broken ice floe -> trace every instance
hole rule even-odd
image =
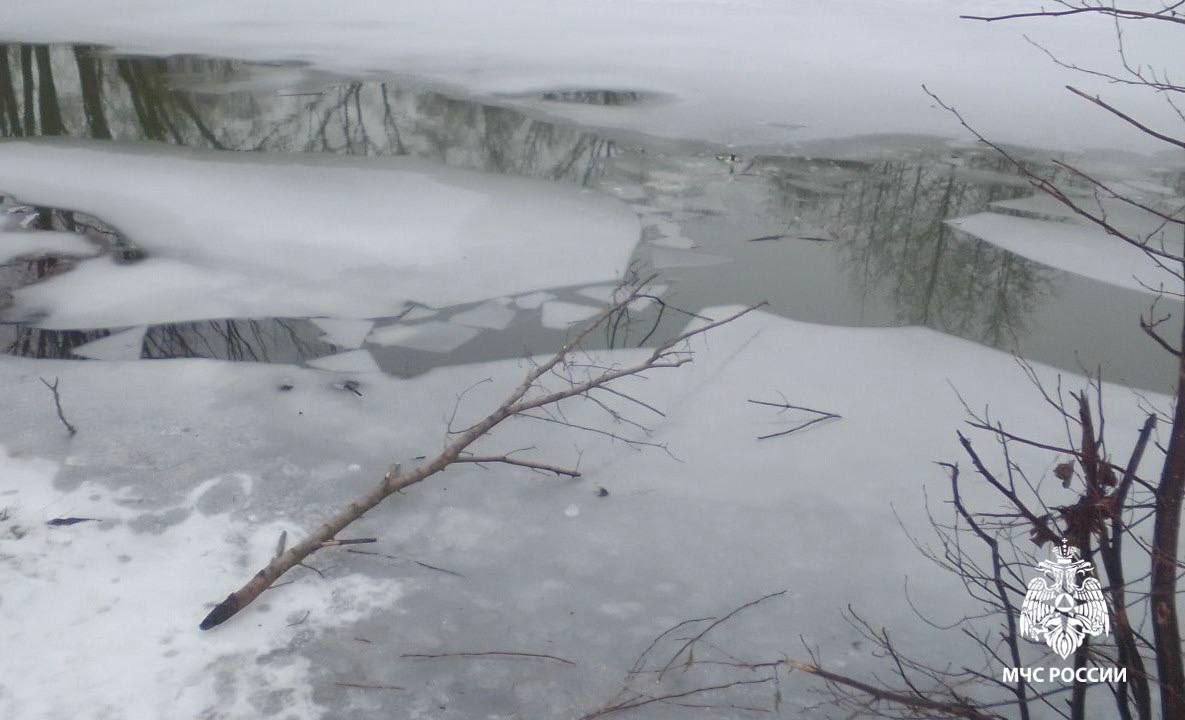
[[[308,361],[308,365],[315,368],[334,372],[347,373],[361,373],[382,372],[380,368],[369,351],[361,349],[357,349]]]
[[[377,328],[371,332],[368,341],[379,345],[392,346],[437,353],[450,353],[478,335],[481,330],[447,322],[433,321],[410,325],[398,324]]]
[[[329,343],[342,348],[359,348],[374,326],[374,321],[370,320],[335,318],[311,318],[311,322],[323,331],[322,339]]]
[[[453,315],[449,318],[450,322],[477,328],[501,330],[509,326],[517,313],[513,308],[507,307],[502,303],[497,301],[489,301],[470,309]]]

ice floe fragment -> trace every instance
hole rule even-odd
[[[435,353],[446,353],[451,352],[475,337],[482,331],[477,329],[447,322],[430,321],[412,325],[397,324],[378,328],[371,332],[368,340],[373,343],[386,346],[395,346]]]

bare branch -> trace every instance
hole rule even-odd
[[[625,310],[645,289],[653,276],[625,289],[618,301],[610,305],[580,330],[551,357],[530,370],[520,384],[488,415],[470,427],[453,435],[440,453],[408,472],[401,472],[398,466],[392,468],[372,490],[350,503],[303,540],[272,560],[241,587],[212,609],[201,622],[200,629],[207,630],[225,622],[249,604],[282,575],[334,539],[339,532],[390,496],[439,473],[458,462],[468,462],[466,452],[470,446],[508,418],[516,416],[529,416],[527,411],[555,405],[565,399],[582,395],[620,379],[658,368],[678,367],[692,360],[689,352],[674,350],[692,338],[739,318],[753,310],[756,306],[745,308],[726,317],[699,325],[659,344],[649,356],[633,364],[605,370],[581,382],[572,382],[563,388],[531,396],[541,378],[567,361],[593,331]]]

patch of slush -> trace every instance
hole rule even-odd
[[[505,303],[496,300],[492,300],[467,310],[453,315],[449,318],[449,322],[477,328],[501,330],[509,326],[517,313],[513,308],[507,307]]]
[[[408,158],[284,157],[184,150],[165,146],[129,148],[97,143],[8,142],[0,145],[0,184],[29,202],[82,210],[116,225],[148,253],[147,261],[120,266],[105,258],[81,263],[77,269],[14,292],[16,315],[37,316],[44,328],[121,326],[225,317],[377,317],[397,315],[409,299],[431,305],[446,306],[536,290],[541,284],[564,285],[616,280],[624,270],[641,231],[637,219],[627,206],[607,196],[554,183],[452,169]]]
[[[327,342],[342,348],[360,348],[374,326],[374,321],[370,320],[338,318],[311,318],[311,322],[323,331],[321,338]]]
[[[33,232],[0,232],[0,265],[21,257],[35,257],[51,255],[63,255],[84,257],[96,255],[98,251],[96,246],[77,233],[58,231],[37,231]]]
[[[142,354],[144,337],[147,331],[147,326],[140,326],[119,332],[72,349],[71,353],[78,356],[92,359],[112,361],[125,360],[139,360]]]
[[[592,318],[604,309],[603,307],[586,305],[561,301],[548,301],[542,307],[542,313],[541,324],[545,327],[555,329],[566,329],[572,324]]]
[[[1162,286],[1173,287],[1180,282],[1169,272],[1156,266],[1143,251],[1099,229],[1074,222],[1062,222],[1010,216],[991,212],[984,212],[948,221],[950,226],[1001,248],[1045,265],[1121,287],[1144,291]],[[1169,252],[1180,252],[1171,247]]]
[[[476,337],[482,330],[447,322],[430,321],[411,325],[395,324],[378,328],[371,332],[368,340],[373,343],[386,346],[395,346],[435,353],[449,353]]]
[[[381,372],[381,369],[369,351],[362,349],[358,349],[319,358],[306,362],[311,367],[333,372],[348,373],[366,373]]]
[[[0,524],[0,645],[0,715],[7,718],[53,718],[153,720],[164,717],[248,718],[274,715],[303,720],[324,717],[324,709],[314,703],[311,662],[296,652],[299,634],[317,635],[355,622],[380,605],[393,609],[404,591],[401,582],[348,575],[327,586],[301,582],[272,590],[257,602],[250,619],[231,628],[203,633],[195,625],[209,608],[208,600],[225,595],[227,580],[242,578],[268,562],[282,530],[297,538],[301,529],[284,522],[254,524],[223,513],[207,514],[198,509],[219,479],[198,485],[174,511],[179,521],[150,536],[135,529],[140,512],[118,492],[86,482],[68,494],[52,489],[57,464],[43,460],[13,458],[0,446],[0,506],[8,510]],[[48,527],[47,520],[68,516],[98,519],[67,526]]]

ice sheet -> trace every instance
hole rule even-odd
[[[617,279],[625,267],[640,232],[637,218],[619,201],[594,193],[551,183],[449,169],[405,158],[266,157],[262,155],[186,151],[160,146],[133,149],[82,143],[61,144],[11,142],[0,144],[0,184],[27,201],[87,211],[119,227],[149,254],[149,260],[128,267],[100,259],[15,293],[16,312],[46,313],[45,327],[98,327],[228,317],[304,316],[375,317],[396,315],[409,299],[438,307],[535,290],[540,287]]]

